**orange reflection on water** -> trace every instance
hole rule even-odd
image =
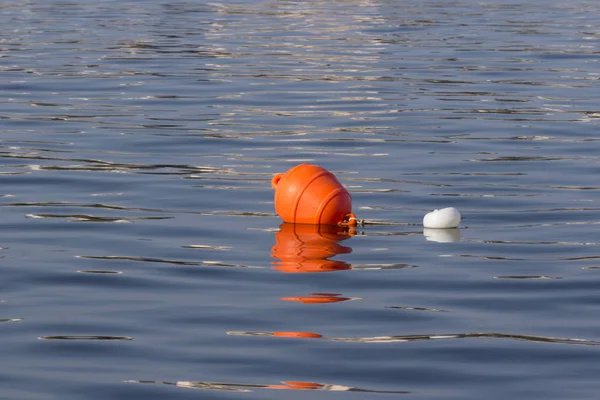
[[[369,393],[406,394],[411,393],[407,391],[389,391],[366,389],[335,384],[299,381],[282,381],[281,384],[249,384],[229,382],[190,381],[180,381],[172,382],[148,380],[126,380],[127,383],[154,384],[171,385],[183,388],[211,390],[244,393],[252,392],[256,389],[273,389],[298,390],[343,391]]]
[[[339,242],[349,238],[354,234],[349,228],[332,225],[315,225],[282,223],[279,230],[275,235],[275,244],[272,249],[272,257],[281,260],[272,262],[273,268],[282,272],[293,273],[325,272],[351,269],[351,265],[342,261],[328,259],[338,254],[347,254],[352,252],[352,248],[340,245]]]
[[[320,334],[309,332],[272,332],[271,335],[277,337],[301,338],[321,338],[324,337]]]
[[[323,293],[313,293],[309,296],[287,297],[280,298],[281,300],[288,301],[293,301],[300,302],[306,304],[317,304],[334,303],[346,301],[351,300],[357,300],[361,298],[341,297],[341,294]]]
[[[301,390],[319,390],[324,389],[326,385],[314,382],[287,381],[283,381],[283,385],[267,385],[266,388],[273,389]]]
[[[260,336],[275,337],[296,338],[300,338],[319,339],[323,338],[323,335],[316,333],[312,332],[298,331],[286,331],[264,332],[259,332],[237,331],[229,331],[225,333],[229,335],[246,336]]]

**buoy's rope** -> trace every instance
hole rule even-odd
[[[364,220],[360,220],[356,217],[354,213],[350,213],[345,216],[343,221],[342,221],[338,224],[339,226],[350,227],[363,226],[364,224]]]
[[[399,222],[394,222],[378,220],[362,220],[362,226],[370,225],[371,226],[406,226],[423,227],[423,225],[419,223]]]

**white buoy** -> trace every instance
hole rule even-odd
[[[423,226],[426,228],[431,228],[442,229],[455,228],[459,225],[461,220],[461,216],[460,212],[456,209],[452,207],[447,207],[449,208],[437,209],[426,214],[423,219]]]

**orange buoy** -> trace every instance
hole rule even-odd
[[[275,235],[275,244],[272,249],[271,256],[280,260],[272,263],[274,269],[284,272],[293,273],[322,272],[344,270],[350,269],[351,265],[342,261],[328,259],[338,254],[352,253],[352,249],[337,243],[353,236],[352,228],[329,225],[315,225],[282,223],[280,229]]]
[[[335,225],[344,224],[352,226],[356,226],[356,219],[351,210],[352,205],[351,196],[333,174],[322,167],[310,164],[301,164],[294,167],[283,174],[278,174],[273,177],[271,183],[275,193],[274,197],[276,213],[286,222],[304,224],[320,224]]]

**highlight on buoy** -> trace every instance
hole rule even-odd
[[[275,175],[270,183],[275,190],[274,199],[276,212],[282,218],[284,222],[302,224],[314,224],[355,226],[359,223],[351,210],[352,202],[350,194],[331,172],[319,166],[310,164],[301,164],[292,168],[285,173]]]

